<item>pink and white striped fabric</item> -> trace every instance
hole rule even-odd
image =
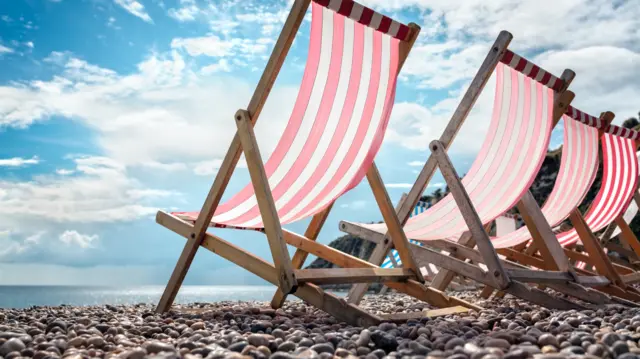
[[[407,30],[386,20],[357,4],[345,0],[312,2],[311,32],[308,59],[297,99],[287,126],[274,151],[264,165],[281,224],[287,224],[313,215],[324,209],[337,198],[354,187],[363,179],[381,145],[394,102],[399,59],[399,38]],[[226,202],[218,206],[210,226],[260,230],[263,225],[253,188],[250,183]],[[173,214],[185,220],[196,221],[199,212],[179,212]],[[375,30],[375,26],[394,33],[395,37]],[[340,14],[350,6],[349,17]],[[361,16],[353,20],[359,10]]]
[[[560,168],[552,191],[541,210],[548,223],[552,228],[560,225],[582,201],[595,179],[598,167],[599,134],[597,129],[581,123],[566,115],[563,117],[564,127],[564,140]],[[527,227],[523,226],[517,230],[506,235],[492,238],[492,242],[495,248],[508,248],[529,241],[532,237]]]
[[[532,77],[500,63],[497,67],[493,116],[485,141],[477,158],[466,176],[462,180],[471,200],[483,223],[488,223],[515,205],[524,193],[529,188],[542,164],[548,145],[553,123],[553,100],[555,92],[550,88],[543,85]],[[418,240],[431,240],[455,237],[468,230],[467,226],[451,193],[425,212],[409,219],[404,227],[407,237]],[[386,233],[387,229],[385,224],[371,224],[357,223],[358,226],[369,228],[380,233]]]
[[[628,133],[618,126],[610,125],[607,131],[610,133],[605,133],[601,136],[603,156],[603,175],[601,188],[584,218],[586,223],[593,232],[597,232],[607,226],[626,210],[637,188],[638,177],[640,173],[638,161],[636,157],[636,143],[634,139],[617,136],[611,133]],[[562,246],[569,246],[581,242],[575,228],[557,235],[558,240]],[[628,129],[629,137],[636,137],[638,132]]]

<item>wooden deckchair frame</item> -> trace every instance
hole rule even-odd
[[[316,242],[317,236],[329,213],[331,206],[314,216],[304,236],[283,229],[279,219],[253,129],[308,8],[312,0],[295,0],[260,80],[246,110],[238,110],[235,115],[237,132],[223,161],[196,221],[192,224],[162,211],[158,212],[156,219],[158,223],[187,238],[186,244],[156,309],[157,312],[165,312],[170,309],[198,248],[202,246],[279,287],[271,305],[279,307],[287,294],[292,294],[343,321],[360,326],[374,325],[383,320],[394,320],[394,316],[384,317],[369,313],[324,291],[313,283],[383,282],[390,287],[447,310],[437,312],[438,316],[481,308],[427,287],[418,268],[375,163],[367,170],[367,178],[384,219],[392,233],[391,238],[405,265],[404,269],[385,270]],[[240,152],[244,152],[274,264],[268,262],[206,231],[240,157]],[[308,252],[342,267],[338,269],[308,270],[300,269]],[[400,46],[398,71],[399,72],[421,29],[413,22],[409,26],[410,32]],[[298,248],[292,260],[287,249],[287,244]],[[422,317],[430,313],[417,313]]]
[[[609,295],[611,299],[632,306],[639,306],[640,298],[640,292],[627,285],[640,279],[634,270],[621,264],[613,263],[603,248],[603,245],[587,225],[582,214],[576,207],[568,218],[583,243],[582,247],[586,253],[581,253],[571,248],[562,248],[565,256],[574,261],[582,261],[596,267],[596,273],[586,270],[575,268],[575,272],[585,275],[598,276],[604,276],[610,281],[606,284],[593,286],[593,289]],[[532,242],[525,251],[517,250],[510,248],[498,249],[498,252],[504,255],[510,260],[546,270],[550,258],[540,252],[537,243]],[[624,241],[638,240],[620,214],[611,224],[622,225],[621,229],[625,235]],[[613,119],[613,113],[607,112],[602,118],[606,127]],[[486,287],[481,295],[487,299],[493,291]],[[632,200],[636,200],[640,197],[636,191]],[[499,292],[498,296],[505,295]]]
[[[568,260],[530,192],[526,193],[518,204],[519,210],[525,214],[525,221],[530,228],[537,228],[532,233],[537,244],[552,261],[545,272],[529,270],[521,265],[500,259],[446,152],[511,41],[512,37],[508,32],[501,32],[484,61],[440,138],[430,144],[432,154],[428,159],[404,202],[400,206],[397,213],[403,227],[408,220],[410,211],[416,204],[436,170],[438,166],[469,229],[468,233],[462,235],[458,243],[445,240],[425,242],[425,246],[411,245],[418,262],[431,262],[442,268],[432,283],[433,288],[444,290],[451,281],[455,273],[497,289],[503,290],[540,305],[561,309],[579,308],[583,306],[527,286],[523,282],[546,284],[566,294],[600,304],[620,300],[583,287],[606,284],[610,281],[603,277],[578,277]],[[346,222],[341,222],[341,230],[378,243],[369,260],[373,264],[380,265],[393,245],[386,235]],[[567,89],[575,76],[573,71],[566,69],[562,75],[563,86],[554,96],[554,128],[575,96]],[[359,303],[368,287],[365,283],[352,286],[347,300],[353,304]],[[490,271],[486,272],[478,266],[464,262],[464,258],[486,265]],[[450,257],[427,248],[428,245],[449,252]],[[478,246],[477,251],[469,247]]]

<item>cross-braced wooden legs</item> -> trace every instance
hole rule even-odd
[[[335,296],[325,292],[320,288],[310,283],[306,283],[297,289],[294,295],[314,306],[330,314],[338,319],[354,325],[365,326],[378,325],[383,319],[367,312]],[[279,285],[280,273],[273,265],[254,255],[220,238],[209,233],[205,233],[204,239],[200,245],[275,285]],[[163,212],[158,212],[156,219],[158,223],[187,238],[194,229],[193,225]]]
[[[268,181],[251,122],[248,112],[240,110],[236,114],[236,121],[243,151],[245,156],[258,205],[264,225],[264,230],[268,240],[275,266],[279,273],[278,281],[280,290],[284,293],[290,293],[295,291],[298,285],[293,271],[292,263],[283,237],[281,225]]]
[[[443,176],[466,223],[479,251],[483,257],[483,261],[488,268],[496,286],[501,289],[507,287],[510,281],[507,273],[504,269],[489,237],[483,226],[482,222],[475,209],[455,169],[445,151],[445,146],[439,141],[434,141],[430,143],[430,148],[437,161]]]
[[[311,221],[304,235],[307,238],[314,241],[316,240],[329,214],[333,204],[332,204],[314,216]],[[295,269],[301,269],[308,256],[308,253],[298,249],[294,254],[292,261],[292,264]],[[278,288],[272,299],[271,304],[272,308],[281,308],[286,298],[286,294]]]

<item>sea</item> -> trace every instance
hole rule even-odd
[[[34,306],[53,306],[64,305],[81,306],[135,304],[143,303],[148,304],[157,304],[166,286],[152,285],[147,286],[125,287],[77,286],[28,286],[0,286],[0,308],[26,308]],[[183,285],[176,298],[175,303],[187,304],[192,303],[200,303],[224,301],[270,301],[276,288],[275,286],[195,286]],[[337,295],[344,296],[345,292],[332,292]]]

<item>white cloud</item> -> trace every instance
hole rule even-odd
[[[425,162],[423,161],[410,161],[412,162],[408,162],[407,164],[412,167],[420,167],[424,166]]]
[[[410,188],[414,185],[411,183],[388,183],[384,185],[388,188]]]
[[[197,75],[193,67],[187,64],[179,53],[174,51],[164,54],[153,54],[139,64],[136,72],[126,75],[94,65],[65,53],[54,53],[47,60],[56,75],[49,81],[39,80],[0,86],[0,127],[26,127],[37,121],[44,121],[55,115],[74,119],[95,131],[98,146],[107,157],[127,166],[137,166],[169,170],[180,170],[200,162],[223,157],[236,131],[232,116],[238,109],[246,107],[255,85],[243,79],[228,77],[210,77]],[[260,148],[265,158],[272,149],[287,120],[293,105],[297,88],[292,86],[276,86],[269,97],[256,128]]]
[[[226,59],[222,58],[224,59],[221,59],[216,63],[209,65],[206,66],[201,69],[201,72],[206,75],[218,72],[229,72],[231,71],[231,67]]]
[[[191,21],[195,20],[196,16],[200,11],[196,4],[194,0],[180,0],[181,7],[176,9],[174,8],[169,9],[167,13],[171,17],[177,20],[182,22]]]
[[[41,229],[57,223],[107,223],[137,220],[142,217],[151,215],[157,211],[158,207],[148,205],[150,201],[167,196],[169,192],[144,188],[137,180],[130,178],[124,165],[108,158],[100,157],[82,157],[75,159],[77,175],[69,177],[51,176],[38,176],[27,182],[20,182],[0,179],[0,186],[4,191],[0,205],[0,215],[3,219],[3,228],[32,228],[35,220]]]
[[[0,54],[8,53],[12,53],[15,51],[12,49],[7,47],[0,44]]]
[[[153,23],[153,21],[149,15],[146,11],[144,6],[139,2],[135,0],[114,0],[115,3],[133,15],[140,18],[146,22]]]
[[[34,47],[34,43],[31,41],[29,41],[25,43],[26,46],[33,49]]]
[[[76,172],[74,170],[64,169],[57,169],[56,172],[56,174],[63,176],[67,176],[72,174]]]
[[[75,246],[84,249],[91,248],[93,243],[99,239],[99,235],[87,235],[81,234],[74,230],[66,230],[59,236],[59,240],[63,243],[69,246]]]
[[[217,159],[215,160],[205,161],[195,164],[193,172],[197,175],[204,176],[216,174],[218,170],[222,163],[222,159]]]
[[[354,210],[362,209],[366,207],[368,203],[367,201],[363,200],[356,200],[351,202],[342,204],[339,206],[342,208],[346,208]]]
[[[36,156],[31,157],[33,158],[27,159],[19,157],[15,157],[6,159],[0,159],[0,167],[21,167],[27,165],[38,164],[40,161],[38,157]]]

